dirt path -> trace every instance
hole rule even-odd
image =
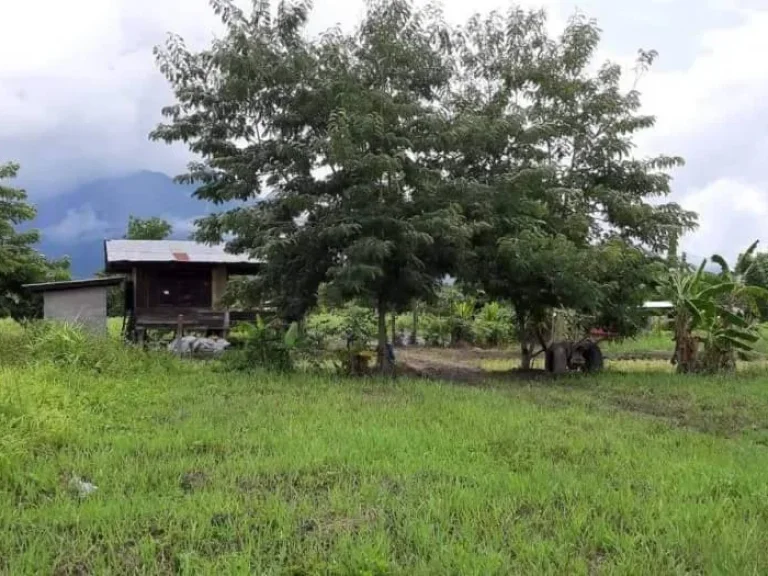
[[[542,370],[527,370],[513,369],[501,371],[484,370],[479,364],[484,360],[515,360],[514,354],[503,350],[485,350],[473,348],[455,349],[421,348],[397,349],[397,356],[401,374],[432,379],[436,379],[477,385],[491,381],[508,380],[527,380],[549,378],[548,374]]]

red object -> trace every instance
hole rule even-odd
[[[618,333],[608,331],[601,328],[595,328],[590,331],[590,336],[599,337],[603,337],[603,338],[616,336]]]
[[[187,253],[185,252],[172,252],[173,256],[176,261],[186,262],[190,262],[189,257]]]

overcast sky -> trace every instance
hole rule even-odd
[[[151,49],[170,31],[180,33],[191,45],[205,45],[217,30],[217,20],[204,0],[0,0],[0,161],[11,159],[21,162],[23,179],[33,197],[65,190],[79,180],[143,169],[158,170],[175,176],[187,161],[186,149],[148,142],[147,134],[159,120],[161,107],[171,102],[168,86],[155,67]],[[768,0],[520,0],[519,6],[546,8],[555,30],[577,9],[598,20],[604,31],[600,57],[630,64],[639,48],[656,48],[661,54],[653,70],[640,81],[645,111],[658,116],[657,128],[640,138],[638,154],[662,152],[686,157],[687,166],[675,172],[674,198],[700,214],[700,231],[684,239],[683,247],[693,254],[707,256],[717,250],[731,255],[763,235],[763,223],[768,217],[768,76]],[[318,31],[336,23],[349,24],[362,15],[362,0],[316,0],[312,28]],[[456,22],[474,12],[509,6],[501,0],[444,0],[447,16]]]

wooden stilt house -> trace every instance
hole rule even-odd
[[[181,323],[188,329],[224,335],[234,321],[250,318],[248,312],[225,309],[221,300],[231,275],[250,275],[258,272],[259,263],[243,255],[235,255],[225,251],[223,245],[209,245],[188,241],[107,240],[105,244],[105,269],[110,274],[125,274],[125,327],[126,335],[141,339],[143,333],[149,328],[174,328]]]

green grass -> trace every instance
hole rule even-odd
[[[664,331],[650,331],[642,334],[635,338],[616,341],[603,341],[600,345],[606,355],[613,355],[638,354],[658,352],[668,353],[670,357],[674,349],[674,344],[671,333]]]
[[[0,356],[0,574],[317,574],[571,574],[766,573],[768,569],[768,482],[768,388],[765,373],[744,373],[732,379],[680,377],[653,373],[608,373],[598,378],[568,378],[554,382],[494,383],[495,387],[470,387],[418,381],[343,380],[320,376],[223,373],[210,364],[185,363],[99,342],[90,356],[68,338],[49,336],[45,346],[5,334],[28,352],[23,358]],[[74,474],[98,485],[98,492],[81,500],[67,484]],[[49,356],[53,344],[61,349],[51,362]]]

